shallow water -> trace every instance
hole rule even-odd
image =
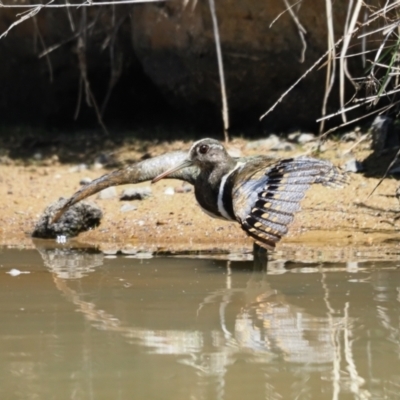
[[[254,266],[252,261],[232,262],[211,259],[106,257],[99,252],[65,248],[49,250],[43,247],[36,250],[0,250],[0,269],[0,399],[7,399],[334,399],[400,399],[400,262],[365,262],[306,264],[280,261],[270,262],[266,271]]]

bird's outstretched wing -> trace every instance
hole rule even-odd
[[[259,165],[246,164],[238,172],[235,178],[236,183],[232,195],[234,212],[242,227],[257,244],[270,249],[274,248],[276,243],[288,232],[288,228],[297,212],[301,209],[300,203],[310,186],[316,183],[334,187],[342,187],[346,182],[348,177],[332,164],[327,161],[306,157],[299,157],[280,160],[271,164],[266,168]]]
[[[159,156],[147,159],[132,165],[127,166],[104,175],[84,186],[70,197],[64,205],[55,214],[52,223],[57,222],[64,213],[72,206],[82,200],[108,187],[127,184],[133,184],[151,180],[166,170],[186,159],[187,153],[180,151],[175,151]],[[197,167],[188,167],[169,175],[169,178],[179,179],[187,182],[193,184],[198,174]]]

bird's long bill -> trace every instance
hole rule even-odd
[[[189,167],[193,165],[193,163],[192,161],[187,159],[178,165],[162,173],[154,178],[151,182],[151,183],[155,183],[164,178],[170,175],[175,172],[187,167]]]

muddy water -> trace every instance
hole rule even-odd
[[[208,259],[107,257],[95,251],[38,248],[38,250],[0,250],[0,399],[269,399],[400,399],[400,262],[382,262],[307,264],[271,261],[266,271],[249,261],[235,262]]]

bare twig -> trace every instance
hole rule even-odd
[[[323,61],[330,51],[328,50],[318,59],[314,63],[311,67],[306,70],[294,83],[294,84],[289,87],[279,98],[265,113],[261,115],[259,119],[261,120],[267,115],[275,109],[276,107],[291,90],[298,85],[298,83],[302,81],[311,71]],[[336,46],[341,43],[343,39],[343,37],[336,42]]]
[[[222,108],[222,115],[224,127],[224,134],[225,142],[229,142],[229,136],[228,132],[229,126],[229,113],[228,106],[224,73],[223,62],[220,40],[218,24],[216,13],[214,0],[209,0],[209,6],[212,18],[214,36],[215,40],[216,49],[218,64],[218,69],[219,73],[221,90]]]
[[[40,12],[41,9],[45,7],[45,5],[36,5],[38,6],[34,6],[34,8],[30,8],[33,6],[29,6],[30,10],[29,9],[20,14],[16,15],[21,17],[20,18],[9,26],[7,30],[0,35],[0,39],[4,38],[9,33],[11,29],[28,19],[32,18],[33,17]],[[0,8],[4,7],[4,5],[0,5]]]
[[[392,161],[386,170],[384,175],[383,176],[376,185],[371,192],[367,197],[367,201],[386,178],[390,170],[398,159],[400,155],[400,149],[399,149],[396,154]]]
[[[325,91],[323,101],[322,110],[321,114],[325,117],[328,99],[334,83],[335,78],[336,66],[336,58],[334,38],[334,33],[332,9],[332,4],[331,0],[325,0],[326,8],[326,13],[328,36],[328,54],[327,67],[325,87]],[[320,124],[320,134],[324,129],[324,119]]]
[[[270,22],[269,28],[271,28],[280,17],[284,14],[289,11],[289,8],[293,8],[294,7],[298,4],[302,2],[304,0],[299,0],[296,2],[288,8],[287,8],[283,11],[277,15],[271,23]]]
[[[77,103],[74,115],[74,120],[77,120],[78,118],[81,107],[82,98],[83,94],[83,80],[81,76],[79,80],[79,85],[78,94]]]
[[[70,7],[67,7],[66,10],[67,14],[71,29],[72,32],[76,32],[74,31],[76,30],[74,21],[70,11]],[[68,0],[65,0],[65,4],[69,4]]]
[[[391,104],[347,122],[346,113],[350,111],[365,105],[371,107],[377,104],[381,97],[396,96],[400,91],[400,50],[400,2],[393,0],[387,0],[382,8],[375,10],[362,0],[349,0],[349,7],[343,37],[334,43],[333,37],[332,8],[331,0],[326,0],[328,40],[328,50],[287,90],[277,100],[259,119],[262,119],[276,108],[286,95],[315,68],[322,64],[327,66],[325,93],[322,106],[321,118],[317,119],[320,124],[320,132],[323,132],[323,121],[332,117],[341,115],[344,122],[338,127],[330,130],[322,135],[323,138],[330,132],[366,117],[375,114],[397,107],[400,103],[394,97]],[[337,112],[326,115],[329,94],[335,80],[335,50],[342,43],[339,59],[340,71],[339,77],[340,89],[340,108]],[[348,70],[347,59],[356,56],[360,57],[364,66],[367,61],[372,62],[372,67],[365,77],[353,77]],[[382,32],[384,36],[376,49],[367,49],[367,36]],[[348,54],[351,46],[351,40],[361,30],[363,32],[358,34],[362,51],[356,54]],[[345,97],[345,79],[349,80],[354,86],[355,92],[348,101]],[[382,18],[383,27],[365,32],[367,27]],[[358,97],[359,91],[364,86],[368,95],[362,98]],[[375,51],[374,61],[370,61],[366,59],[366,55]],[[390,42],[395,39],[396,43],[391,46]],[[382,76],[382,69],[388,71]],[[384,63],[388,56],[390,62]],[[326,64],[322,63],[327,56]],[[283,0],[287,5],[289,0]],[[374,43],[371,39],[369,46]],[[361,15],[362,21],[358,21]],[[390,11],[394,15],[389,15]]]
[[[46,60],[49,70],[49,79],[52,84],[53,80],[53,70],[50,58],[48,55],[48,53],[46,51],[47,49],[43,38],[41,34],[37,23],[36,16],[33,16],[32,19],[35,30],[36,31],[39,38],[39,40],[42,46],[45,50],[44,50],[46,53]]]
[[[163,1],[168,1],[166,0],[118,0],[116,1],[110,1],[98,2],[88,1],[81,3],[75,3],[55,4],[51,4],[52,2],[45,4],[38,3],[36,4],[8,4],[0,3],[0,8],[60,8],[71,8],[69,7],[75,8],[96,6],[113,5],[125,4],[144,3],[158,2]]]
[[[115,57],[115,42],[117,35],[117,33],[122,23],[126,18],[125,14],[116,24],[114,19],[113,23],[114,27],[113,31],[110,36],[110,54],[111,74],[110,78],[107,92],[105,97],[101,106],[101,115],[103,115],[114,87],[118,81],[122,73],[123,61],[123,56],[121,52],[118,53],[117,57]]]
[[[100,6],[120,4],[126,4],[141,3],[154,2],[167,1],[165,0],[124,0],[99,2],[95,2],[89,1],[82,3],[74,3],[56,4],[52,4],[55,0],[51,0],[46,4],[5,4],[0,1],[0,8],[28,8],[28,10],[16,15],[21,17],[9,26],[7,30],[0,35],[0,39],[4,38],[9,33],[11,29],[28,19],[32,18],[37,14],[44,8],[68,8],[72,7],[76,8],[94,6]]]
[[[66,44],[76,39],[80,36],[81,32],[77,32],[77,33],[62,41],[45,49],[43,52],[39,53],[38,58],[41,58],[48,55],[49,54],[54,51]],[[93,26],[94,22],[95,21],[91,21],[85,28],[85,31],[89,29]]]
[[[77,51],[80,71],[81,73],[81,79],[84,85],[86,98],[86,102],[89,106],[93,106],[99,124],[102,128],[104,133],[109,136],[109,133],[105,125],[100,111],[95,98],[91,89],[89,80],[87,74],[86,50],[85,37],[86,32],[83,28],[82,35],[78,38]],[[84,9],[82,11],[82,27],[86,25],[86,13]]]
[[[343,151],[343,155],[347,155],[348,154],[361,143],[367,139],[370,135],[371,134],[367,133],[363,135],[351,146],[347,150]]]
[[[344,109],[345,103],[345,90],[344,75],[355,85],[353,79],[348,70],[346,57],[344,57],[348,50],[351,38],[356,30],[357,30],[356,25],[363,1],[362,0],[358,0],[352,13],[352,16],[350,20],[346,22],[344,37],[340,58],[339,62],[340,64],[339,76],[340,82],[340,103],[341,109]],[[349,4],[348,13],[348,20],[351,10],[352,0],[351,0]],[[343,122],[347,122],[346,114],[343,112],[342,117]]]
[[[329,134],[337,130],[354,123],[367,118],[375,114],[379,114],[387,111],[391,108],[400,103],[400,101],[387,106],[385,106],[379,109],[362,115],[362,116],[358,117],[334,127],[330,129],[323,134],[319,136],[319,140],[321,141],[326,138]]]
[[[305,54],[307,47],[307,43],[305,39],[306,30],[300,22],[296,14],[294,13],[293,8],[289,3],[288,0],[282,0],[285,4],[287,10],[291,16],[298,30],[299,35],[303,46],[300,58],[300,62],[303,63],[305,60]],[[301,0],[299,3],[299,1],[295,4],[301,4]]]

